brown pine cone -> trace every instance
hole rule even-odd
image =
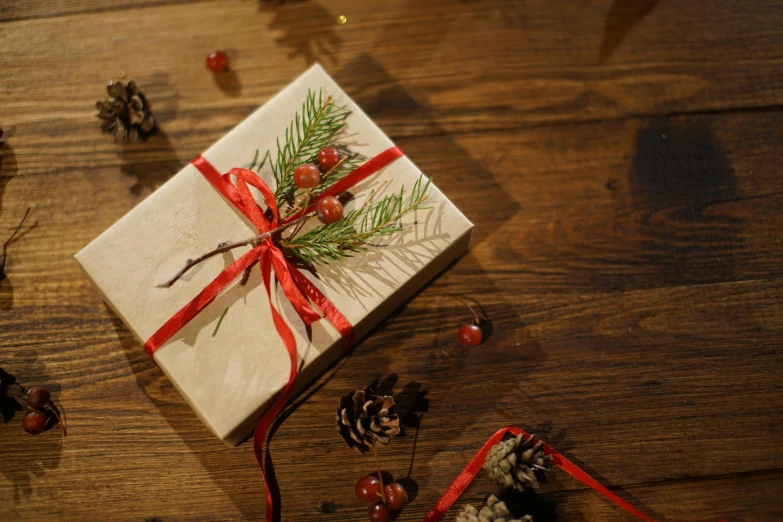
[[[488,471],[490,478],[505,487],[513,487],[521,492],[527,487],[537,488],[539,483],[534,472],[539,471],[548,472],[552,471],[552,456],[544,455],[543,442],[540,441],[534,444],[535,434],[526,439],[522,433],[515,438],[507,439],[493,446],[486,458],[483,468]]]
[[[508,518],[512,516],[504,501],[499,500],[496,496],[492,495],[487,500],[485,506],[480,510],[471,505],[466,505],[461,513],[457,515],[456,522],[533,522],[533,516],[527,515],[519,519]]]
[[[156,127],[156,121],[146,98],[135,81],[131,81],[126,85],[121,82],[109,82],[107,89],[110,98],[102,102],[96,102],[96,107],[99,111],[97,117],[102,120],[101,129],[105,134],[113,134],[116,140],[123,142],[134,142],[140,140],[144,140],[154,132]]]
[[[393,397],[373,395],[370,387],[346,394],[342,397],[337,412],[336,419],[338,431],[349,447],[353,447],[363,454],[367,454],[374,445],[387,445],[392,437],[400,433],[399,418],[393,411],[395,403]]]

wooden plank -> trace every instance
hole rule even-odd
[[[372,460],[347,450],[333,431],[333,412],[340,394],[378,379],[397,396],[402,415],[422,414],[418,424],[381,453],[384,467],[399,477],[410,471],[420,494],[399,520],[420,520],[483,441],[499,426],[518,425],[536,433],[658,520],[711,519],[775,520],[780,518],[783,397],[779,394],[782,276],[780,266],[781,162],[781,6],[772,0],[665,3],[594,0],[567,5],[535,0],[516,2],[388,1],[382,11],[370,2],[291,2],[259,10],[255,2],[155,2],[44,0],[29,3],[0,0],[0,98],[0,124],[18,128],[4,152],[0,175],[0,235],[14,226],[28,205],[36,206],[31,227],[9,250],[8,278],[0,282],[0,364],[28,384],[46,384],[65,408],[71,430],[64,440],[56,429],[34,438],[22,433],[19,416],[0,426],[0,512],[12,520],[263,520],[264,494],[249,444],[230,449],[215,441],[78,270],[71,256],[316,59],[321,60],[366,110],[477,224],[473,251],[426,288],[300,398],[271,441],[287,520],[322,520],[313,505],[331,498],[340,506],[335,520],[366,520],[365,508],[355,500],[351,485],[374,467]],[[91,109],[105,79],[124,70],[144,85],[165,131],[146,144],[121,148],[99,134]],[[633,520],[561,473],[542,489],[544,506],[556,503],[558,520]],[[449,293],[478,298],[493,322],[493,333],[479,348],[461,347],[453,337],[470,315]],[[217,83],[203,68],[204,55],[219,46],[230,50],[236,72]],[[482,477],[459,503],[475,502],[492,488]],[[638,116],[747,109],[755,111],[656,118]],[[340,13],[349,17],[346,26],[332,23]]]
[[[353,500],[352,481],[372,470],[372,460],[347,450],[334,432],[331,414],[341,393],[379,377],[398,397],[402,412],[410,412],[414,396],[425,390],[426,410],[418,425],[383,451],[383,465],[398,477],[408,472],[415,443],[412,477],[420,488],[420,500],[406,512],[406,520],[419,520],[486,437],[500,426],[519,425],[535,432],[608,484],[624,487],[639,503],[661,514],[687,514],[702,506],[717,516],[736,509],[717,501],[746,474],[776,467],[782,455],[778,429],[783,404],[776,390],[781,355],[773,348],[780,335],[776,309],[783,281],[741,283],[612,294],[590,300],[580,297],[516,319],[498,317],[495,333],[485,345],[471,349],[457,345],[453,336],[464,312],[444,300],[449,275],[430,287],[297,402],[302,404],[280,425],[272,444],[285,506],[285,520],[316,520],[312,504],[333,497],[344,511],[342,520],[361,520],[362,507]],[[14,456],[0,461],[0,498],[20,519],[28,519],[38,501],[49,507],[53,519],[88,517],[93,505],[110,506],[106,518],[122,520],[138,517],[141,497],[144,515],[181,520],[261,518],[263,495],[249,444],[231,450],[212,438],[116,317],[106,312],[102,320],[108,340],[77,339],[53,344],[4,347],[3,353],[26,382],[49,383],[68,413],[70,435],[63,441],[56,430],[34,439],[25,437],[16,423],[1,426],[0,453]],[[566,492],[579,487],[561,474],[549,488],[566,513],[604,514],[607,520],[624,520],[592,495],[571,497]],[[762,482],[752,474],[733,499],[754,520],[779,508]],[[318,462],[316,481],[302,480],[302,462]],[[489,489],[486,482],[473,488],[471,499]],[[486,290],[492,283],[479,277],[474,283]],[[628,331],[628,316],[638,322]]]
[[[33,2],[21,2],[14,0],[0,0],[0,22],[15,21],[42,18],[51,18],[77,14],[88,14],[92,15],[109,11],[120,11],[172,4],[194,3],[206,0],[145,0],[134,2],[126,0],[103,0],[99,2],[85,2],[78,0],[37,0]]]
[[[6,125],[16,124],[24,134],[37,133],[48,146],[36,151],[43,165],[53,165],[58,154],[100,152],[90,148],[94,139],[93,102],[103,95],[101,84],[124,71],[144,86],[170,135],[206,133],[214,140],[261,102],[269,98],[313,61],[320,60],[352,91],[368,99],[368,108],[392,120],[386,129],[395,136],[510,128],[574,120],[585,121],[641,115],[781,105],[782,66],[779,53],[781,5],[773,0],[757,0],[751,10],[729,0],[712,3],[709,17],[700,2],[659,3],[642,19],[616,30],[627,33],[600,66],[597,60],[623,17],[609,0],[584,2],[569,10],[543,0],[508,5],[500,2],[389,2],[383,10],[363,1],[356,0],[326,7],[312,2],[291,2],[259,12],[254,2],[242,1],[181,4],[2,23],[6,47],[0,58],[2,69],[0,119]],[[236,73],[217,84],[203,66],[206,54],[218,47],[228,49]],[[339,26],[335,20],[340,13],[349,15],[349,23]]]
[[[481,265],[513,281],[524,294],[584,290],[608,291],[741,280],[781,276],[780,223],[783,185],[776,171],[782,160],[783,129],[776,111],[601,123],[427,140],[420,139],[400,140],[403,148],[444,187],[454,187],[452,199],[477,224],[473,250]]]
[[[481,267],[523,295],[623,290],[781,277],[779,223],[782,183],[777,171],[783,126],[775,113],[757,113],[673,118],[663,121],[636,120],[521,130],[511,133],[480,133],[454,139],[446,136],[399,140],[401,147],[435,180],[476,225],[472,252]],[[16,135],[3,162],[3,171],[14,177],[0,177],[0,227],[10,229],[30,204],[37,208],[32,217],[40,224],[12,246],[8,265],[16,301],[33,306],[49,306],[65,295],[72,296],[62,314],[68,318],[76,306],[92,302],[92,295],[70,257],[118,219],[208,144],[199,141],[184,151],[176,150],[165,136],[157,136],[147,144],[112,154],[97,154],[96,167],[89,169],[85,159],[59,164],[51,174],[35,176],[27,158],[15,150],[33,148],[31,137]],[[9,317],[0,338],[12,339],[29,320],[23,314]],[[453,269],[463,279],[470,279],[476,265]],[[53,285],[63,296],[49,297]],[[55,336],[69,324],[58,324]]]

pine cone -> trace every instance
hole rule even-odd
[[[392,437],[400,433],[398,416],[392,412],[396,401],[390,396],[381,396],[373,395],[370,387],[345,394],[341,399],[336,418],[338,431],[349,447],[354,447],[363,454],[369,453],[371,447],[378,445],[387,445]]]
[[[539,441],[534,446],[535,434],[526,439],[521,433],[515,438],[504,440],[492,447],[486,458],[483,468],[489,472],[489,477],[504,487],[513,487],[521,492],[527,487],[538,488],[538,481],[534,471],[551,472],[552,456],[544,455],[543,442]]]
[[[460,514],[456,517],[456,522],[533,522],[533,516],[527,515],[519,519],[510,519],[512,515],[504,501],[500,501],[496,496],[492,495],[487,499],[485,506],[480,510],[471,505],[465,506]]]
[[[97,117],[102,120],[101,129],[105,134],[113,134],[118,141],[123,142],[144,140],[152,134],[156,127],[156,122],[146,97],[140,90],[138,85],[135,81],[131,81],[126,85],[121,82],[108,82],[107,89],[110,98],[102,102],[96,102],[96,107],[99,111]]]

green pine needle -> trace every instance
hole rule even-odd
[[[372,202],[376,192],[370,194],[364,206],[350,212],[342,219],[334,223],[318,227],[300,236],[286,241],[282,244],[305,262],[313,264],[337,261],[368,250],[368,241],[394,234],[402,230],[399,220],[404,215],[411,211],[421,208],[427,197],[430,181],[424,182],[424,178],[421,174],[409,194],[405,195],[405,188],[401,188],[400,193],[387,196],[376,202]]]
[[[275,194],[278,206],[293,200],[297,189],[293,179],[293,170],[297,165],[315,161],[320,150],[330,145],[337,133],[341,130],[350,111],[346,108],[335,104],[329,96],[325,101],[321,89],[317,94],[310,90],[301,110],[296,113],[294,120],[286,130],[283,145],[278,137],[276,159],[269,162],[277,185]],[[271,155],[268,151],[264,161]],[[340,178],[335,175],[335,181]]]
[[[288,215],[308,206],[315,198],[358,167],[366,159],[357,155],[350,156],[324,178],[317,188],[311,191],[300,190],[294,183],[293,172],[296,166],[303,163],[314,163],[320,150],[333,144],[333,140],[343,127],[350,112],[346,107],[336,105],[330,96],[324,99],[322,89],[316,93],[309,89],[307,98],[286,130],[283,142],[278,138],[276,148],[277,155],[273,161],[271,151],[267,151],[258,163],[260,151],[256,150],[250,169],[260,172],[263,166],[269,164],[276,183],[275,197],[279,209],[288,203]],[[421,175],[407,196],[403,187],[400,192],[374,201],[377,191],[370,194],[362,207],[347,214],[343,219],[331,224],[321,226],[299,236],[280,242],[301,260],[314,264],[340,260],[369,250],[371,240],[397,233],[402,229],[399,219],[408,212],[422,208],[431,182]],[[227,310],[221,316],[215,329],[216,333]],[[298,226],[291,235],[300,231]]]
[[[214,337],[217,333],[220,326],[228,310],[228,306],[227,308],[225,308],[220,317],[216,325],[212,335]]]

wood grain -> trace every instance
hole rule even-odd
[[[637,507],[657,519],[766,521],[783,518],[778,499],[783,492],[783,396],[780,392],[783,280],[780,218],[783,209],[781,93],[781,7],[772,0],[698,2],[599,0],[572,2],[388,1],[383,8],[357,0],[260,4],[250,1],[0,1],[0,125],[17,127],[0,154],[0,240],[32,204],[32,222],[9,250],[6,279],[0,281],[0,365],[28,384],[47,384],[68,415],[69,437],[55,429],[35,438],[22,433],[19,415],[0,427],[0,520],[263,520],[265,496],[249,443],[230,449],[213,438],[81,274],[72,256],[315,60],[322,61],[351,95],[476,224],[472,251],[437,278],[300,396],[280,421],[271,443],[286,521],[366,521],[365,507],[355,500],[351,485],[374,467],[371,460],[346,449],[334,432],[332,415],[340,394],[376,380],[397,398],[407,431],[382,452],[383,466],[397,477],[410,476],[419,492],[399,520],[420,520],[484,440],[500,426],[517,425],[537,433]],[[142,82],[164,130],[145,144],[121,147],[99,134],[91,108],[106,79],[123,71]],[[633,519],[560,472],[527,503],[538,522]],[[456,330],[470,315],[450,294],[477,298],[492,321],[493,332],[483,346],[467,348],[455,342]],[[229,50],[235,71],[217,82],[203,68],[203,58],[217,46]],[[492,487],[482,475],[457,504],[479,504]],[[339,505],[336,515],[321,515],[314,506],[327,498]],[[332,23],[340,13],[349,17],[346,26]]]
[[[755,0],[753,10],[736,1],[715,2],[708,18],[699,2],[661,3],[636,24],[602,65],[598,65],[603,40],[626,27],[607,26],[607,16],[614,17],[610,0],[575,3],[571,10],[546,1],[506,3],[440,0],[436,2],[395,1],[380,9],[360,0],[322,4],[310,0],[260,9],[254,1],[232,0],[223,2],[175,3],[145,8],[6,22],[2,25],[7,48],[0,58],[4,76],[0,117],[5,125],[16,124],[25,134],[29,123],[42,136],[67,132],[70,138],[36,154],[48,167],[62,148],[87,153],[85,136],[93,136],[93,101],[104,95],[100,84],[124,71],[143,84],[171,134],[211,132],[212,139],[225,133],[237,119],[274,94],[313,61],[320,61],[354,92],[373,91],[371,108],[380,107],[394,115],[396,123],[387,130],[394,135],[489,129],[689,111],[781,105],[781,57],[775,50],[783,10],[775,0]],[[217,82],[203,67],[205,56],[217,46],[228,50],[236,74]],[[396,83],[403,83],[409,95],[398,99],[385,92]],[[335,20],[339,14],[348,14],[350,21],[341,27]],[[421,106],[432,112],[432,118],[421,119]],[[35,5],[39,2],[12,2],[17,5]]]

